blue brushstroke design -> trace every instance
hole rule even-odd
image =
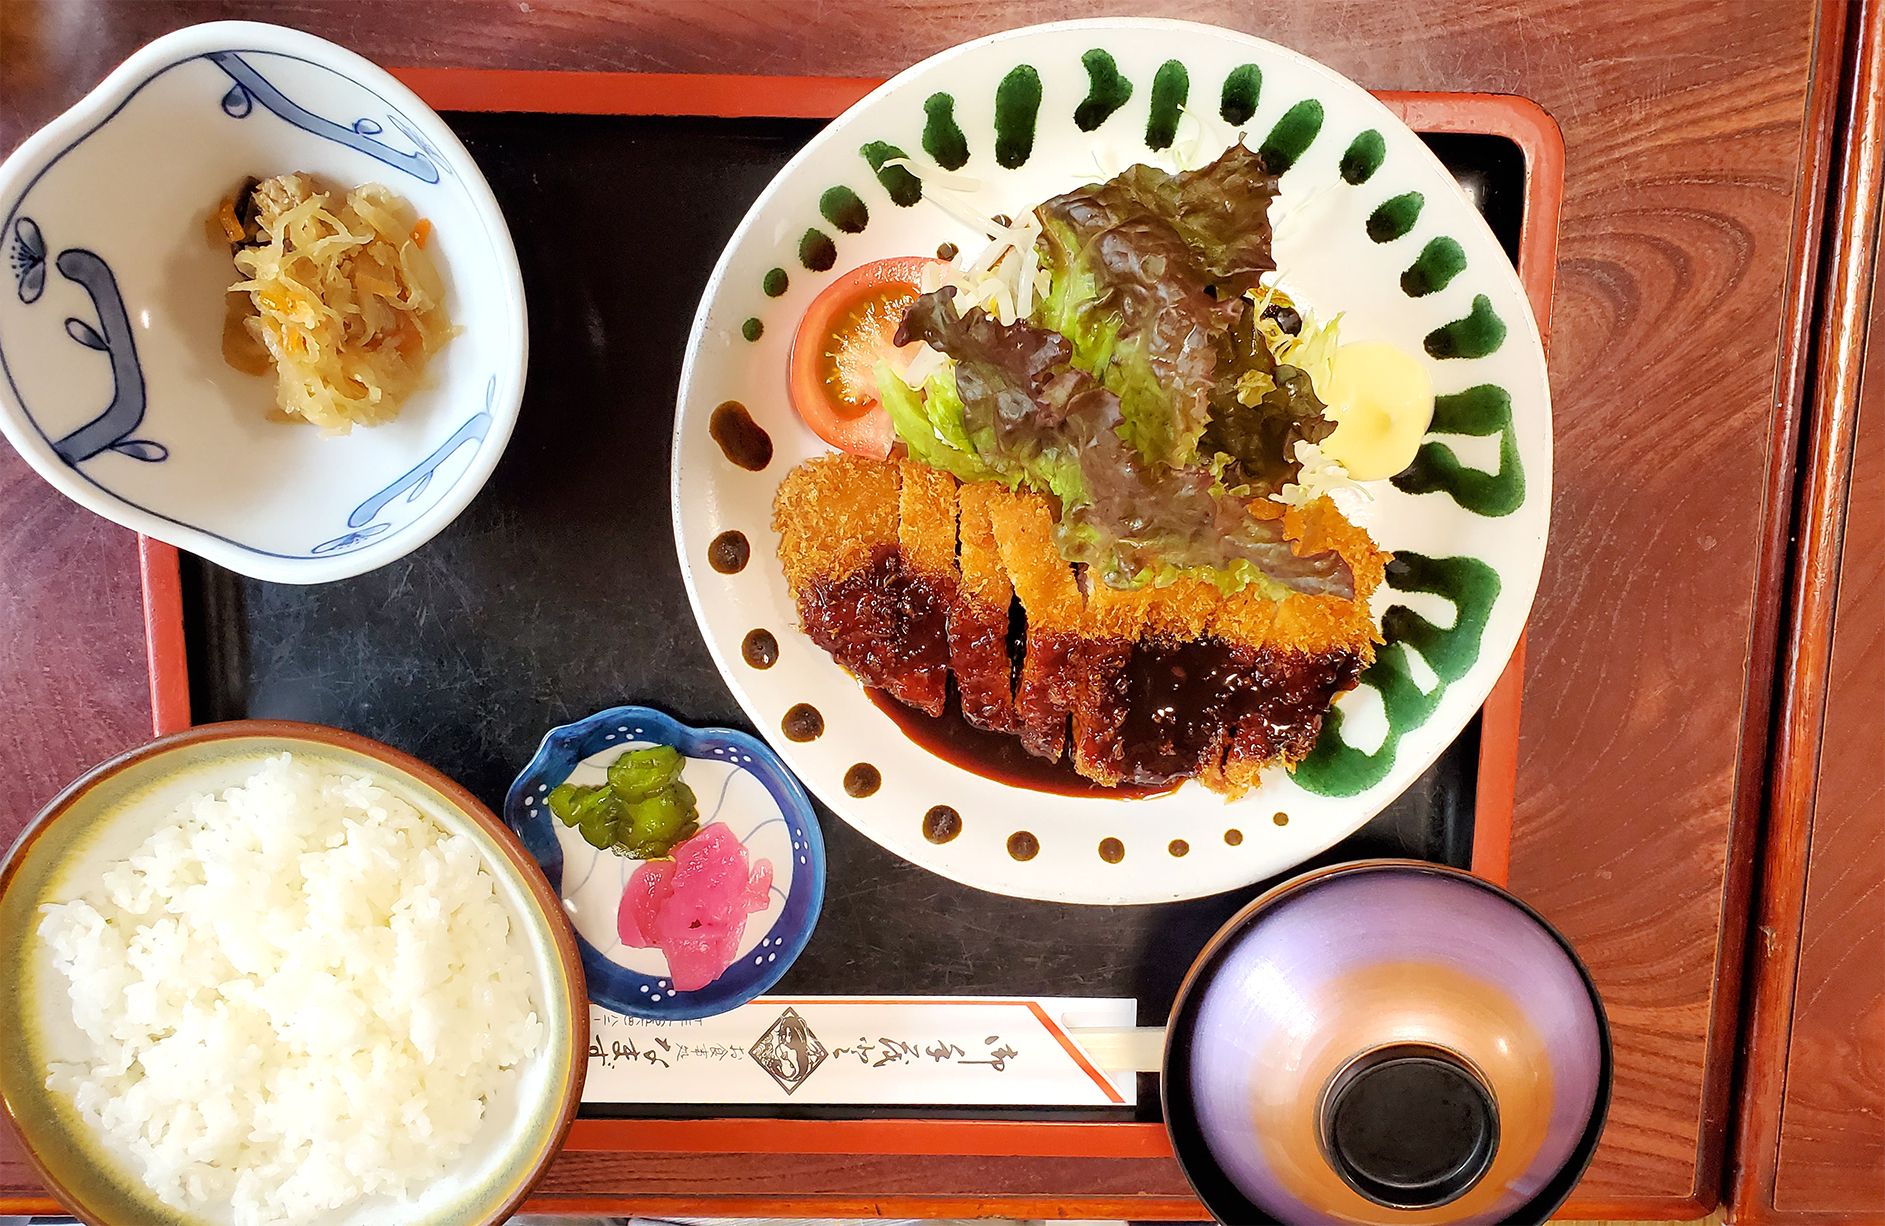
[[[323,556],[346,551],[366,543],[390,529],[392,525],[385,523],[377,523],[368,526],[359,531],[350,532],[315,546],[310,550],[310,556]]]
[[[428,183],[440,183],[439,170],[433,159],[424,153],[407,153],[396,150],[360,130],[361,125],[343,126],[313,114],[287,98],[234,51],[207,52],[204,57],[214,63],[233,79],[238,87],[222,97],[223,110],[235,117],[247,116],[253,108],[237,98],[237,88],[248,99],[259,103],[285,121],[310,132],[362,152]]]
[[[45,263],[46,247],[39,226],[29,217],[21,216],[15,221],[13,247],[10,258],[16,277],[18,295],[22,303],[30,305],[42,295],[45,283]]]
[[[773,817],[757,824],[739,840],[743,846],[759,831],[773,824],[788,824],[783,817]],[[729,775],[729,781],[733,778]]]
[[[367,526],[389,502],[402,494],[408,494],[408,501],[417,496],[429,482],[434,471],[458,449],[468,443],[480,442],[485,438],[492,423],[492,416],[488,411],[482,410],[470,418],[438,448],[398,480],[359,505],[347,520],[349,527],[358,529]]]
[[[238,82],[221,99],[222,109],[233,118],[244,118],[253,110],[253,96]]]
[[[65,322],[65,330],[72,339],[85,346],[96,350],[109,352],[109,345],[91,326],[76,318],[68,318]]]
[[[495,393],[495,375],[487,383],[486,407],[471,417],[441,445],[417,465],[393,483],[361,503],[347,519],[349,528],[363,529],[396,497],[406,493],[408,503],[414,501],[427,486],[437,468],[460,448],[468,443],[479,443],[487,436],[493,420],[490,408]]]
[[[391,529],[387,522],[372,522],[386,506],[403,493],[408,503],[415,502],[428,487],[438,468],[457,451],[468,443],[475,447],[487,436],[494,419],[490,410],[494,399],[496,379],[494,375],[487,380],[485,408],[476,413],[426,458],[394,482],[362,502],[349,516],[347,524],[352,531],[314,546],[310,553],[316,557],[354,549]]]
[[[103,259],[87,249],[68,249],[59,255],[55,264],[61,274],[88,291],[98,316],[98,330],[76,319],[66,320],[66,331],[76,342],[109,354],[114,382],[114,397],[100,415],[53,444],[54,451],[69,465],[75,466],[111,448],[137,459],[153,462],[167,458],[167,449],[138,439],[136,445],[119,448],[143,420],[146,407],[146,390],[127,313],[113,274]]]
[[[160,462],[167,459],[169,455],[167,447],[154,441],[141,439],[126,439],[113,444],[110,450],[144,462]]]
[[[444,173],[456,176],[456,172],[447,158],[414,126],[397,113],[389,111],[387,115],[388,120],[413,143],[415,147],[431,157]]]

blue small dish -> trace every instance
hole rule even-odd
[[[540,865],[574,925],[591,1001],[627,1016],[677,1020],[696,1019],[726,1012],[774,987],[806,946],[823,904],[826,864],[821,831],[812,805],[801,784],[766,745],[746,733],[722,728],[696,729],[645,707],[624,705],[551,730],[506,795],[503,818]],[[626,749],[653,744],[673,745],[689,759],[684,778],[698,795],[702,826],[723,821],[756,859],[769,859],[774,867],[773,904],[749,923],[738,957],[717,979],[698,991],[674,990],[660,950],[627,948],[616,934],[616,907],[636,862],[589,846],[551,815],[545,799],[559,783],[603,783],[607,762]]]

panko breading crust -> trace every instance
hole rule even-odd
[[[1271,764],[1293,765],[1312,746],[1329,698],[1350,686],[1372,659],[1379,636],[1368,603],[1389,559],[1326,498],[1277,512],[1298,555],[1335,550],[1354,574],[1354,597],[1292,593],[1276,600],[1251,587],[1226,595],[1206,579],[1184,576],[1164,586],[1125,590],[1090,583],[1057,552],[1051,501],[995,484],[958,485],[953,476],[916,464],[831,455],[800,464],[782,483],[773,508],[781,562],[809,633],[863,679],[936,714],[947,668],[954,668],[965,717],[978,727],[1017,732],[1031,753],[1057,759],[1070,746],[1075,769],[1103,784],[1198,776],[1214,789],[1240,794]],[[869,609],[884,649],[862,653],[854,642],[834,650],[814,623],[835,582],[848,579],[896,589],[875,602],[852,595],[848,607]],[[1195,672],[1207,658],[1229,690],[1204,696],[1206,712],[1179,712],[1195,725],[1146,757],[1147,703],[1168,703],[1173,695],[1197,696]],[[1013,691],[1007,636],[1011,599],[1025,613],[1026,635]],[[947,666],[932,642],[936,617],[909,594],[913,584],[919,595],[947,606]],[[894,667],[899,647],[912,659]]]

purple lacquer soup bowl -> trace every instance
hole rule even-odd
[[[1459,871],[1413,861],[1370,861],[1311,872],[1268,892],[1228,922],[1194,966],[1173,1007],[1163,1077],[1165,1113],[1179,1160],[1206,1207],[1222,1222],[1398,1224],[1544,1222],[1566,1197],[1591,1158],[1606,1114],[1611,1076],[1611,1045],[1601,1000],[1570,945],[1533,910],[1501,889]]]

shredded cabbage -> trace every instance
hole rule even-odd
[[[1278,364],[1293,366],[1307,373],[1318,396],[1326,401],[1335,351],[1339,344],[1339,327],[1343,313],[1338,313],[1325,324],[1318,324],[1312,312],[1274,289],[1268,289],[1254,304],[1261,336]],[[1273,303],[1278,303],[1296,310],[1302,321],[1296,335],[1283,332],[1275,318],[1263,316],[1263,311]]]

